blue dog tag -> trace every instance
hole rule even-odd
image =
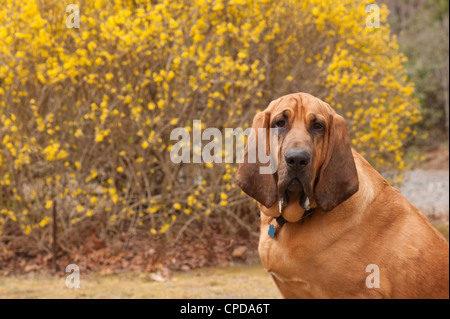
[[[271,224],[270,223],[269,228],[268,235],[271,236],[272,240],[274,237],[276,228],[275,230],[275,227]]]

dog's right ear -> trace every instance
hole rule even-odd
[[[270,155],[270,111],[273,107],[269,105],[268,109],[257,114],[253,121],[252,130],[250,134],[245,148],[243,161],[239,166],[236,179],[237,185],[248,195],[263,205],[268,208],[272,207],[278,200],[277,185],[277,173],[269,174],[261,174],[260,168],[270,165],[260,163],[258,156],[259,148],[265,146],[265,154]],[[258,145],[258,134],[260,134],[265,131],[265,145]],[[249,159],[249,154],[255,154],[256,160],[251,158]],[[262,128],[266,130],[257,130]]]

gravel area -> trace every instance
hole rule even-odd
[[[414,205],[425,214],[434,218],[442,219],[448,222],[449,218],[449,170],[412,170],[405,173],[403,182],[400,188],[401,193]]]

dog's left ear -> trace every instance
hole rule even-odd
[[[260,163],[258,155],[254,161],[249,158],[249,153],[257,155],[259,151],[259,148],[264,147],[264,151],[266,155],[270,154],[270,111],[272,108],[271,104],[267,109],[257,114],[253,121],[252,130],[247,142],[244,152],[243,162],[239,166],[237,173],[236,180],[237,185],[248,195],[263,205],[268,208],[272,207],[278,200],[277,185],[277,174],[262,174],[260,168],[268,165]],[[258,145],[258,134],[264,132],[265,135],[265,145]],[[263,128],[266,130],[258,130]]]
[[[331,124],[329,130],[327,151],[324,162],[320,170],[318,180],[314,190],[314,194],[316,202],[321,209],[325,211],[330,211],[353,195],[358,191],[359,185],[358,177],[356,167],[353,156],[350,143],[350,138],[346,126],[345,120],[339,114],[333,114]]]

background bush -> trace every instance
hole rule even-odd
[[[429,137],[417,146],[423,149],[434,149],[442,144],[446,140],[448,146],[449,128],[449,0],[414,0],[402,1],[388,0],[387,3],[392,12],[388,20],[394,33],[398,35],[398,40],[401,50],[408,58],[405,68],[409,77],[416,85],[416,94],[421,102],[423,120],[420,124],[418,131],[427,132]]]
[[[68,15],[61,1],[26,1],[0,0],[0,232],[4,239],[26,237],[43,244],[50,232],[53,208],[56,204],[60,234],[63,241],[79,242],[88,225],[95,225],[104,236],[124,231],[131,235],[140,230],[149,236],[169,235],[171,239],[197,223],[218,224],[229,231],[248,226],[255,214],[246,214],[250,200],[233,184],[237,164],[172,164],[169,157],[170,149],[175,142],[169,139],[171,129],[181,126],[191,130],[193,119],[201,119],[204,127],[248,127],[256,111],[265,108],[271,100],[288,93],[308,92],[325,100],[346,117],[353,144],[376,168],[383,171],[406,169],[402,146],[415,134],[413,125],[421,119],[412,83],[408,82],[402,63],[406,61],[386,23],[387,9],[381,5],[381,27],[377,29],[366,28],[365,4],[358,0],[319,1],[269,0],[89,1],[80,2],[81,23],[79,29],[66,29],[65,20]]]

